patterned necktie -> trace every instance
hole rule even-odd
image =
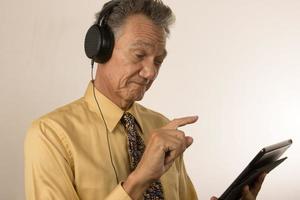
[[[138,133],[137,124],[135,119],[134,116],[127,112],[121,117],[121,122],[125,128],[127,132],[128,140],[128,147],[130,162],[130,166],[132,171],[135,169],[139,162],[142,156],[145,149],[145,145],[142,138],[141,137]],[[147,200],[162,200],[164,199],[163,194],[163,190],[161,182],[158,180],[154,182],[149,186],[149,187],[144,193],[144,199]]]

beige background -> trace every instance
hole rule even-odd
[[[170,0],[166,1],[175,11],[177,20],[168,43],[169,56],[165,62],[157,81],[145,97],[143,104],[161,112],[170,118],[193,114],[198,114],[201,120],[195,125],[183,128],[186,132],[194,137],[195,143],[186,153],[186,162],[188,170],[198,192],[200,199],[207,199],[212,195],[220,195],[257,152],[262,147],[289,138],[294,138],[294,144],[287,154],[290,158],[267,177],[259,199],[269,200],[300,199],[299,189],[300,179],[299,171],[300,165],[299,153],[300,129],[300,22],[300,0],[255,0],[249,1],[237,0],[215,1],[193,0],[181,1]],[[14,1],[9,0],[1,0],[0,5],[0,67],[1,116],[0,163],[0,200],[24,199],[23,182],[23,142],[26,130],[32,120],[43,114],[82,96],[90,78],[89,60],[84,56],[83,43],[85,32],[93,21],[94,13],[101,8],[103,2],[92,0],[87,1],[55,0],[50,1],[40,0]]]

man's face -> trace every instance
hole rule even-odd
[[[119,35],[116,39],[113,54],[110,60],[105,66],[106,77],[105,84],[108,90],[111,94],[112,100],[118,102],[126,102],[130,104],[137,100],[141,100],[143,97],[146,90],[148,90],[158,74],[159,69],[167,53],[165,49],[166,38],[164,29],[154,24],[146,17],[142,15],[133,15],[128,18],[120,30]]]

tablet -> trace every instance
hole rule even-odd
[[[264,173],[269,173],[273,169],[283,162],[288,157],[280,158],[283,153],[290,147],[292,143],[291,139],[275,144],[266,147],[259,151],[259,152],[242,172],[219,198],[219,200],[237,200],[241,198],[242,194],[242,190],[245,185],[252,185],[256,180],[260,174]]]

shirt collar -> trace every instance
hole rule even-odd
[[[126,111],[128,112],[134,116],[138,124],[139,128],[140,128],[142,133],[144,133],[144,126],[142,122],[143,122],[142,120],[142,116],[140,115],[139,108],[138,104],[135,101],[132,106]]]
[[[108,98],[95,88],[94,87],[92,82],[90,80],[90,83],[89,83],[84,97],[89,106],[92,111],[96,112],[99,117],[101,118],[100,110],[99,109],[97,104],[97,100],[101,110],[109,132],[112,132],[115,128],[119,122],[125,111],[123,110],[115,104]],[[142,132],[143,132],[143,127],[141,119],[142,119],[138,111],[138,107],[136,103],[132,103],[134,104],[125,112],[128,112],[134,116],[140,127]],[[95,92],[95,97],[94,95]]]

